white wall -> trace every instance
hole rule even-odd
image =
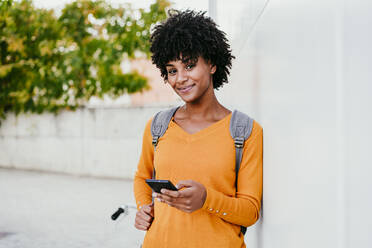
[[[249,229],[246,239],[248,247],[273,248],[311,247],[363,248],[372,247],[372,216],[370,212],[372,208],[372,166],[371,148],[372,128],[372,35],[371,31],[372,17],[372,3],[367,1],[305,0],[301,1],[285,0],[270,0],[255,26],[255,18],[259,17],[266,0],[239,1],[237,8],[225,1],[216,1],[218,9],[217,19],[233,40],[233,51],[237,58],[234,62],[231,83],[220,90],[219,98],[229,106],[239,108],[250,114],[261,123],[264,129],[264,182],[263,217],[260,223]]]
[[[16,117],[10,114],[0,128],[0,167],[58,172],[79,175],[124,178],[133,178],[140,153],[143,132],[146,122],[158,111],[164,107],[153,107],[141,108],[90,108],[80,109],[75,112],[63,112],[59,115],[55,116],[51,114],[35,115],[23,114]]]

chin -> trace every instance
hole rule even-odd
[[[196,103],[198,100],[198,98],[194,97],[181,97],[182,101],[184,101],[186,103]]]
[[[191,95],[187,94],[188,95],[178,94],[177,92],[178,96],[182,99],[181,100],[187,103],[191,102],[196,99],[195,98],[195,97]]]

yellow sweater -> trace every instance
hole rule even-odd
[[[249,226],[255,223],[259,219],[260,203],[262,192],[262,127],[255,121],[251,135],[245,142],[242,160],[238,177],[238,191],[235,190],[235,151],[234,142],[230,134],[229,127],[231,116],[231,112],[228,116],[206,128],[194,134],[187,133],[172,120],[165,134],[160,138],[154,157],[154,149],[152,145],[151,126],[151,120],[147,123],[143,137],[142,151],[134,181],[134,190],[137,206],[151,203],[152,190],[144,181],[152,177],[153,166],[155,166],[157,179],[167,179],[176,184],[181,180],[194,180],[205,185],[207,192],[206,200],[202,208],[190,214],[171,207],[166,204],[155,201],[153,222],[146,234],[142,248],[190,247],[195,248],[199,247],[206,248],[212,247],[235,248],[245,247],[244,238],[240,231],[240,225]]]

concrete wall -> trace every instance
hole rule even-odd
[[[142,108],[138,107],[116,108],[84,108],[74,112],[64,112],[56,116],[51,114],[35,115],[21,115],[17,117],[10,115],[0,128],[0,166],[10,168],[37,170],[67,173],[77,175],[84,175],[104,177],[133,178],[140,153],[143,130],[147,121],[158,111],[165,107],[158,107]]]
[[[136,71],[147,78],[150,90],[146,90],[130,95],[126,94],[116,99],[107,97],[103,99],[92,97],[85,107],[75,112],[66,111],[57,116],[50,114],[37,115],[27,114],[22,114],[16,117],[10,113],[0,128],[0,167],[58,172],[79,175],[85,175],[103,177],[114,177],[132,179],[134,174],[140,153],[143,129],[148,119],[160,110],[176,104],[180,104],[180,99],[168,85],[164,84],[159,71],[148,59],[137,59],[131,61],[125,60],[126,68]]]
[[[217,1],[217,19],[233,40],[233,50],[237,58],[234,65],[230,84],[220,91],[220,99],[231,107],[238,107],[256,118],[264,126],[264,186],[263,219],[249,230],[246,239],[248,247],[271,248],[310,248],[314,247],[361,248],[372,247],[372,214],[371,181],[372,167],[371,147],[372,131],[372,31],[372,3],[368,1],[305,0],[301,1],[285,0],[262,1],[261,0],[231,2]]]

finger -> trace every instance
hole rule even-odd
[[[151,214],[153,207],[152,207],[149,205],[144,205],[141,209],[142,211],[148,214]]]
[[[162,200],[162,202],[167,204],[173,207],[177,207],[186,208],[188,206],[190,206],[190,200],[188,199],[184,199],[176,198],[178,199],[173,199],[169,201],[170,200]]]
[[[168,205],[177,209],[184,212],[191,213],[192,211],[192,210],[191,206],[180,203],[167,203]]]
[[[164,203],[165,201],[169,202],[173,202],[176,201],[177,198],[170,197],[165,195],[159,194],[158,195],[156,198],[157,201]]]
[[[142,218],[144,217],[140,215],[136,215],[136,217],[135,221],[136,225],[141,226],[147,227],[151,225],[153,219],[152,218],[148,219],[146,218]]]
[[[135,223],[135,225],[134,225],[138,230],[147,231],[149,227],[150,226],[139,225],[141,224]]]
[[[141,217],[139,218],[151,219],[153,218],[153,214],[152,212],[148,213],[142,210],[142,209],[139,211],[137,211],[136,216]]]
[[[149,223],[143,222],[139,220],[136,220],[134,226],[138,229],[143,230],[147,230],[150,225]]]
[[[156,194],[156,199],[160,201],[161,202],[177,202],[182,203],[189,204],[190,198],[193,194],[193,190],[190,188],[188,188],[177,193],[177,197],[171,196],[165,192],[165,194]]]
[[[164,195],[170,197],[176,198],[180,197],[180,192],[178,191],[169,190],[165,189],[161,189],[161,195]]]
[[[147,221],[143,219],[138,219],[137,218],[136,223],[141,226],[148,227],[151,225],[152,221]]]
[[[150,216],[154,217],[154,202],[152,202],[150,206],[151,210],[149,214],[150,214]]]
[[[136,217],[139,217],[137,218],[142,219],[146,221],[151,221],[153,217],[150,215],[146,213],[140,212],[139,212]]]
[[[165,199],[173,198],[174,200],[178,198],[186,198],[191,196],[193,191],[192,188],[185,188],[185,189],[178,191],[173,191],[162,189],[162,192],[165,192],[159,195],[164,198],[167,197],[169,197]]]
[[[141,226],[136,223],[134,225],[136,229],[140,230],[145,231],[144,227]]]
[[[165,194],[157,193],[153,193],[153,197],[160,202],[164,202],[164,200],[170,201],[174,201],[178,198],[170,196]]]
[[[184,193],[179,192],[178,197],[174,197],[164,194],[158,194],[156,198],[159,201],[165,203],[185,203],[190,200],[189,199],[185,197],[184,198]]]
[[[194,182],[193,180],[183,180],[179,181],[176,185],[177,189],[180,189],[185,187],[189,187],[193,186]]]

